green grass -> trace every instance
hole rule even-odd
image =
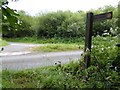
[[[3,85],[3,88],[7,88],[5,87],[10,88],[41,88],[42,86],[41,82],[44,77],[49,76],[48,72],[49,73],[50,73],[51,69],[54,67],[45,67],[47,68],[43,68],[32,70],[28,70],[24,71],[26,70],[22,71],[9,71],[5,70],[1,73],[3,74],[2,80],[3,84],[2,82]],[[53,72],[51,72],[51,73],[55,73]],[[46,76],[44,76],[45,74]]]
[[[119,73],[111,70],[103,69],[102,69],[99,67],[98,67],[91,65],[92,66],[87,69],[84,69],[84,63],[82,62],[80,62],[80,65],[78,61],[74,62],[72,61],[68,64],[63,65],[59,64],[55,66],[51,66],[40,68],[35,69],[31,69],[20,71],[13,71],[3,70],[2,75],[2,88],[31,88],[48,89],[55,89],[59,90],[68,89],[75,88],[73,89],[84,88],[82,89],[89,88],[120,88],[119,86],[119,82],[120,78],[118,74]],[[104,75],[104,80],[103,78],[101,75],[101,74]],[[101,73],[100,74],[99,69],[101,69]],[[116,84],[116,86],[113,85]]]
[[[50,52],[65,51],[75,50],[79,50],[83,49],[84,45],[84,38],[42,38],[38,39],[34,37],[26,37],[22,38],[5,38],[5,40],[13,42],[18,42],[27,43],[31,43],[35,44],[33,43],[42,44],[47,44],[47,46],[43,46],[32,48],[32,51],[46,52]]]
[[[39,39],[35,37],[25,37],[23,38],[4,38],[6,41],[17,42],[29,43],[33,43],[44,44],[54,44],[59,43],[72,44],[70,43],[82,44],[83,46],[84,42],[84,38],[71,38],[73,37],[69,38],[39,38]]]
[[[75,84],[79,84],[77,79],[73,78],[72,76],[70,79],[68,75],[67,77],[67,75],[64,71],[68,69],[68,66],[70,70],[71,68],[71,71],[75,70],[79,65],[78,61],[75,62],[71,62],[68,64],[62,66],[59,64],[55,66],[50,66],[42,68],[32,69],[20,71],[13,71],[3,70],[2,75],[2,80],[3,88],[58,88],[56,89],[60,88],[64,89],[65,88],[70,88],[68,87],[64,87],[69,85],[66,84],[70,84],[69,86],[73,87],[73,89]],[[62,71],[61,69],[63,68],[64,70]],[[72,83],[71,81],[72,79]],[[76,81],[78,82],[75,82]]]
[[[77,50],[82,50],[84,47],[84,45],[72,44],[47,44],[49,45],[41,46],[40,46],[32,48],[32,51],[45,52],[51,52],[64,51]]]
[[[0,39],[0,47],[8,45],[7,41]]]

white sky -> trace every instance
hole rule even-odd
[[[106,5],[110,5],[114,6],[117,5],[120,0],[20,0],[16,2],[11,2],[11,0],[8,0],[9,2],[8,6],[12,8],[13,9],[19,10],[23,10],[27,12],[31,15],[33,16],[41,12],[56,11],[61,10],[66,11],[64,10],[69,10],[75,12],[79,10],[87,11],[91,9],[96,9],[102,7]]]

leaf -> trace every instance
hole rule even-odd
[[[7,13],[8,12],[12,15],[18,16],[20,15],[16,13],[15,10],[11,9],[8,7],[6,9]]]
[[[18,18],[15,16],[17,15],[14,11],[14,10],[9,9],[11,8],[3,8],[2,6],[3,17],[6,17],[8,22],[9,22],[11,26],[13,26],[17,24],[18,22]],[[6,18],[3,18],[3,22],[4,20]]]

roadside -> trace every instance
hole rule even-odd
[[[0,53],[0,55],[2,58],[2,69],[4,70],[8,69],[15,70],[20,70],[32,68],[48,66],[52,66],[59,62],[60,63],[62,64],[70,62],[72,60],[76,60],[80,59],[82,52],[82,51],[78,49],[78,45],[62,44],[33,44],[23,43],[19,43],[9,42],[7,46],[4,46],[4,50]],[[37,47],[38,48],[37,51],[33,51],[30,49],[35,47],[35,48]],[[47,52],[46,52],[39,47],[44,47],[45,50],[48,49]],[[54,51],[57,50],[56,52]],[[73,48],[74,46],[74,50]]]
[[[8,45],[7,41],[3,40],[0,38],[0,50],[2,46],[4,46]]]
[[[43,52],[58,52],[67,51],[71,51],[82,50],[83,46],[84,45],[72,44],[34,44],[22,43],[8,42],[8,45],[7,46],[3,46],[3,50],[0,54],[0,56],[4,56],[19,55],[23,55],[36,52],[36,53]]]
[[[20,43],[8,42],[8,45],[7,46],[3,46],[3,50],[0,54],[0,56],[6,56],[17,55],[21,55],[31,53],[31,50],[30,52],[29,48],[38,46],[42,46],[45,44],[32,44],[24,43]]]

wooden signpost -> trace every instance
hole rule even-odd
[[[101,14],[95,15],[94,16],[92,12],[88,12],[90,13],[87,13],[86,22],[86,29],[85,42],[85,49],[84,50],[85,54],[84,58],[85,66],[87,69],[90,65],[90,54],[87,52],[91,52],[92,38],[92,33],[93,21],[104,20],[108,19],[112,19],[112,12],[103,13]]]
[[[92,37],[92,33],[93,19],[93,13],[91,12],[89,13],[87,13],[86,22],[86,29],[85,42],[85,47],[84,52],[87,53],[89,49],[90,53],[91,51],[91,45]],[[85,66],[86,68],[90,66],[90,54],[86,54],[84,58]]]

